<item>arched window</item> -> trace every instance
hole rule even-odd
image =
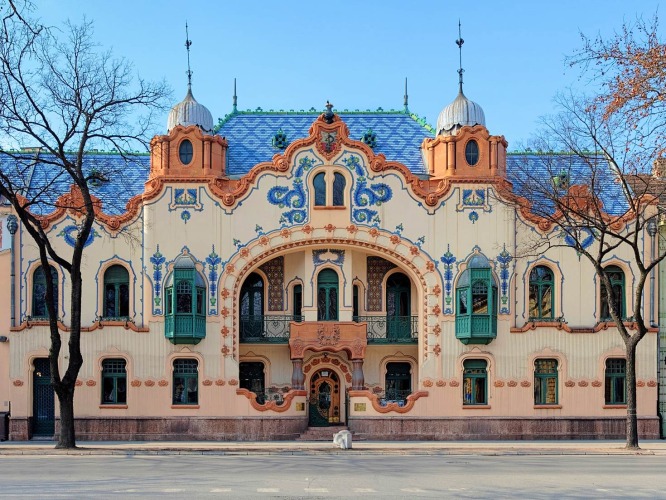
[[[33,274],[32,293],[32,318],[45,319],[49,317],[46,298],[47,288],[47,278],[43,268],[40,266],[35,269]],[[58,310],[58,274],[56,270],[53,266],[49,266],[52,278],[53,294],[53,304],[56,314]]]
[[[610,280],[612,293],[611,298],[617,312],[621,318],[626,318],[625,299],[625,278],[623,270],[617,266],[612,265],[607,267],[603,270]],[[611,320],[610,308],[608,302],[608,295],[604,281],[600,279],[601,321],[607,321]]]
[[[105,359],[102,363],[102,404],[127,404],[127,387],[126,360],[122,359]]]
[[[302,285],[298,284],[293,286],[293,321],[299,322],[303,322],[302,309]]]
[[[338,276],[336,272],[331,269],[323,269],[318,276],[318,291],[317,295],[318,317],[318,321],[332,321],[338,319]]]
[[[463,405],[487,405],[487,361],[478,359],[466,359],[463,364],[464,371],[463,378]]]
[[[333,206],[344,206],[344,193],[346,182],[345,177],[340,173],[336,172],[334,173],[333,190]]]
[[[358,316],[359,318],[359,286],[355,284],[354,286],[353,284],[353,290],[352,307],[353,311],[352,315],[353,317],[353,321],[357,322],[359,321]]]
[[[552,271],[547,266],[537,266],[532,269],[529,278],[529,319],[554,319],[554,280]]]
[[[120,265],[113,265],[104,272],[104,309],[103,318],[129,318],[129,274],[126,268]]]
[[[206,329],[206,288],[204,280],[201,275],[196,269],[193,260],[188,256],[179,256],[174,263],[174,268],[165,285],[165,335],[173,344],[197,344],[205,337]]]
[[[256,273],[251,273],[244,282],[241,288],[240,301],[240,334],[241,340],[258,339],[264,335],[264,282],[261,276]]]
[[[175,359],[173,363],[173,395],[172,404],[177,405],[198,404],[198,361],[194,359]]]
[[[321,172],[314,176],[313,183],[315,194],[315,206],[326,206],[326,188],[325,173]]]
[[[179,159],[183,165],[188,165],[192,161],[193,153],[193,145],[189,140],[185,139],[181,143],[179,147]]]
[[[619,404],[621,405],[626,404],[626,360],[619,358],[610,358],[606,360],[605,373],[605,403],[610,405]]]
[[[386,364],[385,389],[385,398],[386,402],[404,402],[409,394],[411,394],[411,364],[404,362],[391,362]]]
[[[256,401],[260,404],[265,404],[265,380],[264,363],[260,362],[239,362],[239,387],[247,390],[256,394]]]
[[[534,405],[549,405],[558,403],[558,361],[555,359],[535,359],[534,376]]]
[[[464,344],[488,344],[497,336],[497,288],[488,259],[479,253],[470,259],[468,266],[463,272],[457,284],[456,293],[456,337]]]
[[[411,329],[412,321],[410,309],[411,307],[411,284],[409,278],[403,273],[398,272],[389,276],[387,280],[386,291],[387,334],[387,340],[394,341],[401,339],[406,340],[411,338],[412,328]]]

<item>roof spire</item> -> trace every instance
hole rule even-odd
[[[407,77],[405,77],[405,85],[404,104],[404,111],[405,113],[409,113],[408,104],[408,96],[407,81]]]
[[[232,112],[235,113],[237,112],[237,101],[236,82],[236,78],[234,78],[234,87],[232,103]]]
[[[188,27],[187,21],[186,23],[186,40],[185,44],[187,52],[187,62],[188,66],[187,70],[188,84],[188,90],[191,90],[191,86],[192,72],[190,68],[190,47],[192,44],[191,40],[189,40]]]
[[[459,91],[462,95],[463,91],[463,76],[464,70],[462,67],[462,45],[464,44],[464,40],[461,36],[461,24],[459,18],[459,38],[455,41],[459,48],[459,68],[458,72],[459,76]]]

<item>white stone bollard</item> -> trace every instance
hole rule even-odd
[[[333,435],[333,443],[341,449],[352,449],[352,433],[347,430],[343,430]]]

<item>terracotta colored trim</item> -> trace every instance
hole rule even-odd
[[[370,391],[366,390],[350,390],[348,393],[349,397],[365,397],[371,402],[373,409],[379,413],[385,414],[394,411],[401,414],[408,413],[413,407],[416,401],[420,398],[429,396],[429,391],[418,391],[407,396],[407,404],[401,408],[397,403],[389,403],[385,406],[381,406],[379,403],[379,397]]]
[[[200,405],[173,405],[172,403],[171,408],[174,409],[200,409]]]
[[[465,410],[486,409],[491,409],[491,406],[489,405],[462,405],[462,408]]]
[[[560,404],[555,404],[549,405],[551,404],[547,405],[534,405],[533,408],[536,409],[562,409],[562,405]]]
[[[100,404],[99,407],[101,409],[127,409],[128,407],[128,405],[104,404]]]
[[[627,409],[627,405],[625,404],[621,404],[615,405],[605,404],[604,406],[603,404],[603,409]]]
[[[307,396],[307,391],[303,390],[291,390],[283,396],[283,405],[279,405],[274,401],[268,401],[262,405],[256,402],[256,394],[244,388],[236,389],[236,394],[244,396],[248,398],[252,407],[256,410],[261,411],[274,411],[279,413],[284,412],[290,408],[294,398],[298,396]]]
[[[130,321],[102,321],[100,320],[87,327],[81,326],[81,332],[92,332],[99,329],[103,329],[105,326],[118,327],[118,326],[122,327],[126,330],[131,330],[138,333],[146,333],[150,332],[150,328],[146,327],[140,327]],[[19,325],[10,328],[10,332],[19,332],[26,329],[30,329],[35,326],[49,326],[49,320],[40,320],[32,321],[26,320]],[[65,332],[70,332],[71,328],[59,321],[57,322],[59,330]]]
[[[525,323],[522,327],[510,327],[510,333],[524,333],[531,330],[535,330],[539,327],[554,327],[558,330],[562,330],[568,333],[597,333],[600,331],[616,327],[615,323],[611,321],[597,323],[592,327],[571,327],[566,323],[558,321],[534,321]],[[624,322],[625,327],[630,330],[637,330],[638,328],[636,322]],[[658,327],[651,327],[647,329],[648,333],[658,333]]]

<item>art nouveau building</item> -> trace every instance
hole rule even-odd
[[[603,291],[591,265],[570,248],[557,247],[538,257],[520,257],[522,245],[534,234],[562,238],[556,228],[512,203],[512,163],[531,160],[506,154],[507,141],[487,131],[482,109],[461,93],[442,111],[435,131],[407,111],[347,112],[240,112],[235,109],[214,129],[210,112],[189,95],[170,112],[166,135],[154,137],[149,155],[108,183],[92,188],[102,205],[85,253],[83,364],[76,393],[77,436],[84,439],[294,439],[313,426],[344,425],[361,437],[388,439],[621,438],[625,430],[624,347],[601,299]],[[48,329],[43,301],[45,282],[34,244],[4,205],[0,275],[0,402],[11,415],[8,436],[16,441],[54,432],[56,404],[48,384]],[[637,348],[639,428],[643,437],[658,437],[655,328]],[[606,263],[613,268],[613,295],[625,312],[632,303],[635,271],[630,256],[619,253]],[[76,215],[62,209],[41,216],[58,249],[70,246]],[[59,324],[66,340],[69,310],[68,280],[56,264]],[[112,154],[90,156],[91,168],[113,169],[117,158]],[[645,302],[646,316],[658,314],[655,299]],[[34,179],[41,178],[37,151]]]

